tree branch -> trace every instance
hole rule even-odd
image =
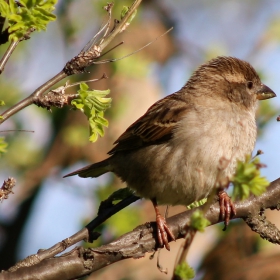
[[[138,258],[143,257],[146,253],[155,251],[159,249],[159,245],[157,239],[156,223],[152,222],[137,227],[133,231],[126,234],[111,243],[95,248],[86,249],[81,247],[77,247],[70,252],[58,257],[48,258],[33,265],[34,259],[29,259],[30,267],[22,267],[12,272],[2,272],[0,275],[0,280],[14,279],[12,280],[22,279],[29,280],[38,278],[39,279],[71,279],[84,276],[102,268],[115,262],[129,258]],[[235,203],[237,215],[232,219],[243,218],[252,229],[257,232],[264,238],[275,244],[280,244],[279,231],[275,226],[264,227],[262,223],[255,222],[258,216],[262,216],[265,209],[280,209],[280,177],[269,185],[267,192],[258,197],[252,196],[248,199],[243,201],[238,201]],[[196,208],[176,215],[166,220],[176,239],[183,238],[187,233],[191,217]],[[213,202],[205,213],[205,217],[214,225],[220,222],[220,208],[218,202]]]
[[[113,215],[115,214],[132,203],[141,198],[133,195],[131,195],[116,204],[112,204],[112,200],[109,198],[101,203],[98,213],[97,217],[82,229],[73,235],[65,239],[46,250],[39,250],[38,253],[27,257],[27,258],[22,260],[8,270],[11,272],[15,271],[22,267],[27,267],[39,263],[45,259],[53,257],[58,254],[64,251],[71,246],[79,242],[84,240],[90,242],[92,242],[97,239],[100,235],[99,233],[93,231],[96,227],[100,225]],[[107,205],[104,207],[101,205]]]
[[[34,28],[30,28],[22,38],[16,41],[12,41],[0,61],[0,73],[1,75],[4,70],[5,66],[9,59],[12,54],[17,46],[21,41],[30,39],[30,34],[36,30]],[[5,30],[7,31],[1,34],[8,40],[9,36],[8,29]],[[1,39],[5,40],[4,38]],[[0,45],[2,43],[1,41]]]
[[[16,41],[12,41],[7,49],[0,62],[0,73],[1,75],[4,70],[4,68],[6,64],[16,47],[20,41],[18,40]]]
[[[117,35],[117,34],[122,32],[124,28],[131,16],[140,4],[142,0],[135,0],[134,2],[126,14],[120,21],[116,21],[112,31],[107,34],[107,29],[101,39],[98,43],[91,46],[86,50],[83,49],[79,54],[66,63],[62,71],[57,74],[52,78],[34,91],[31,95],[10,108],[4,112],[1,116],[0,120],[0,124],[7,120],[10,117],[24,108],[32,104],[43,104],[43,101],[40,100],[44,98],[44,93],[50,90],[51,87],[66,77],[74,74],[83,73],[87,67],[95,63],[96,59],[97,59],[101,56],[104,49]],[[114,4],[107,4],[106,9],[110,16],[109,21],[111,18],[111,10]],[[95,38],[99,33],[93,37]]]

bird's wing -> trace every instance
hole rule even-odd
[[[161,143],[166,141],[172,137],[173,131],[177,124],[179,120],[181,120],[185,114],[185,111],[190,108],[190,104],[187,103],[185,97],[184,99],[178,94],[172,94],[160,100],[150,107],[146,113],[129,127],[114,143],[116,146],[107,154],[113,154],[120,151],[136,149],[142,147],[158,143]]]

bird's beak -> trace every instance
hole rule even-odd
[[[276,95],[270,88],[263,84],[262,84],[261,88],[257,91],[257,99],[259,100],[263,100],[272,98],[276,97]]]

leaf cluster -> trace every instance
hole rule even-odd
[[[185,280],[189,280],[194,278],[195,277],[195,273],[193,268],[188,265],[188,263],[184,262],[176,266],[175,271],[175,275],[180,278],[178,279]]]
[[[121,19],[123,19],[129,10],[129,7],[127,6],[123,6],[121,13]],[[129,18],[127,22],[128,26],[130,24],[135,17],[137,13],[137,10],[135,10]]]
[[[265,192],[269,184],[269,182],[266,178],[261,176],[260,168],[265,166],[259,162],[259,158],[254,158],[252,161],[250,156],[247,156],[244,162],[240,161],[238,162],[236,172],[234,176],[232,177],[231,181],[234,185],[233,194],[233,199],[240,199],[242,200],[248,198],[251,193],[258,196]]]
[[[50,21],[54,21],[57,17],[52,13],[50,13],[54,10],[54,6],[58,0],[30,0],[12,1],[8,1],[8,3],[4,0],[0,0],[0,15],[8,20],[9,41],[17,41],[27,34],[32,29],[36,29],[37,31],[46,30],[46,26]]]
[[[197,210],[192,214],[191,219],[190,226],[195,229],[201,232],[203,232],[205,228],[211,224],[205,217],[203,212],[199,210]]]
[[[71,101],[71,105],[75,108],[81,110],[85,114],[88,119],[90,128],[90,134],[89,141],[93,142],[97,141],[99,135],[104,137],[104,127],[108,127],[108,120],[103,117],[105,110],[109,108],[111,105],[112,98],[106,98],[105,96],[109,94],[111,90],[106,90],[102,91],[98,90],[88,90],[89,88],[87,84],[81,82],[80,86],[80,90],[78,91],[79,97]]]

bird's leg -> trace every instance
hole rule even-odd
[[[227,193],[223,190],[219,190],[218,193],[220,208],[220,217],[224,222],[225,226],[223,230],[227,230],[226,229],[229,223],[230,218],[236,215],[236,210],[234,205]]]
[[[172,232],[168,226],[165,219],[160,213],[156,199],[155,198],[151,200],[153,204],[156,214],[157,233],[159,243],[161,246],[165,246],[167,250],[170,250],[170,247],[168,241],[168,235],[174,242],[175,240],[175,238]]]

